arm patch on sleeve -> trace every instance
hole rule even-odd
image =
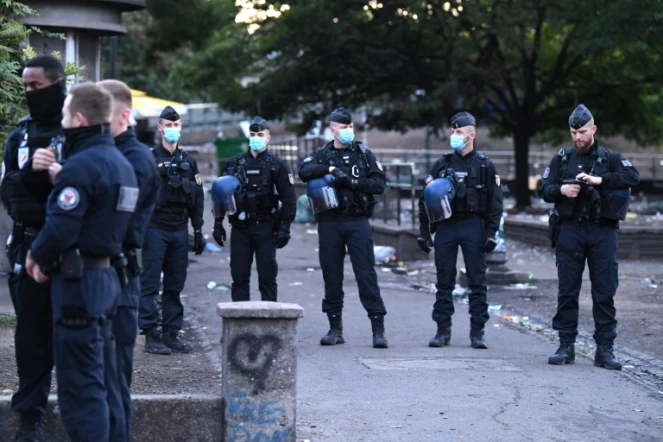
[[[138,199],[139,195],[139,189],[135,187],[121,186],[120,188],[117,205],[116,206],[116,211],[123,212],[133,213],[137,204]]]

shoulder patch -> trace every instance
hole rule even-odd
[[[380,171],[383,171],[383,168],[379,160],[376,159],[376,165]]]
[[[625,159],[621,161],[622,165],[626,167],[633,167],[633,164],[628,160]]]
[[[303,163],[306,163],[312,161],[313,157],[312,159],[312,156],[310,156],[306,157],[303,161]]]
[[[195,180],[197,184],[198,185],[202,185],[202,179],[200,175],[201,174],[196,174],[195,176]]]
[[[22,169],[27,162],[28,161],[30,148],[28,147],[20,147],[18,150],[18,165],[19,169]]]
[[[123,212],[133,213],[137,204],[138,199],[139,195],[139,189],[135,187],[121,186],[116,207],[116,211]]]
[[[499,188],[501,185],[501,179],[499,175],[495,175],[496,184]]]
[[[75,188],[71,187],[65,187],[58,196],[57,201],[58,206],[63,210],[67,211],[72,210],[77,207],[80,201],[80,197],[79,193]]]
[[[550,174],[550,169],[551,168],[547,167],[544,172],[543,177],[543,179],[547,179]]]
[[[291,174],[288,174],[288,178],[291,185],[294,185],[294,179],[293,174],[289,173]]]

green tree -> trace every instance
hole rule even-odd
[[[27,114],[22,83],[20,76],[20,69],[24,60],[24,55],[21,45],[31,31],[16,21],[15,17],[35,13],[31,9],[20,3],[9,0],[0,0],[0,139],[1,149],[18,120]]]
[[[19,119],[25,116],[29,113],[27,108],[21,76],[21,70],[24,62],[38,55],[33,48],[24,44],[30,33],[37,32],[45,37],[60,38],[64,39],[64,35],[50,32],[34,27],[25,27],[17,21],[17,17],[37,14],[34,10],[21,3],[10,0],[0,0],[0,158],[6,141]],[[76,79],[81,81],[85,79],[78,75],[85,67],[68,61],[65,66],[65,73],[70,83]],[[51,55],[62,60],[61,54],[55,50]]]
[[[220,20],[215,29],[201,27],[178,45],[195,42],[193,54],[177,63],[171,74],[187,79],[189,86],[204,89],[225,108],[258,112],[267,118],[304,114],[303,131],[313,121],[341,103],[349,107],[364,105],[370,110],[369,123],[378,128],[403,130],[430,125],[435,130],[442,128],[454,112],[463,109],[473,112],[482,124],[488,124],[495,135],[513,137],[516,162],[516,205],[529,206],[528,177],[528,151],[533,136],[555,141],[568,136],[567,118],[574,106],[581,101],[591,108],[603,135],[622,134],[641,143],[659,143],[663,134],[663,119],[661,115],[663,42],[660,37],[663,2],[656,0],[575,1],[571,0],[452,0],[446,1],[396,0],[369,0],[225,1],[210,1],[218,17],[226,17],[235,4],[238,21]]]

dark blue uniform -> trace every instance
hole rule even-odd
[[[629,188],[639,183],[639,171],[620,154],[600,146],[596,141],[586,153],[578,154],[574,148],[563,149],[552,160],[543,177],[543,197],[545,201],[555,203],[556,212],[561,220],[556,239],[556,259],[558,271],[559,287],[557,312],[553,319],[553,328],[558,331],[561,344],[574,344],[577,335],[579,294],[586,260],[589,267],[592,288],[593,312],[595,327],[594,339],[598,345],[612,347],[616,334],[616,324],[614,298],[618,287],[617,238],[618,220],[611,211],[609,191]],[[577,198],[571,199],[561,194],[562,180],[573,179],[581,172],[604,178],[600,187],[584,186]]]
[[[110,264],[111,258],[121,255],[123,242],[138,196],[138,188],[133,168],[118,150],[105,125],[64,131],[69,143],[67,160],[59,173],[53,190],[48,200],[46,223],[30,247],[33,258],[52,279],[52,315],[54,326],[54,351],[58,385],[58,401],[64,424],[70,438],[74,441],[126,440],[126,429],[119,396],[111,323],[121,290],[117,272]]]
[[[178,147],[172,154],[163,147],[158,145],[153,151],[161,180],[161,184],[157,204],[144,237],[143,254],[144,270],[140,278],[141,290],[139,313],[139,328],[145,331],[154,330],[161,324],[164,332],[176,333],[183,327],[183,307],[179,295],[184,286],[187,272],[189,243],[187,225],[190,218],[193,229],[200,231],[203,224],[204,198],[201,179],[195,159]],[[160,275],[163,270],[162,320],[160,320],[155,300],[160,287]]]
[[[336,180],[335,185],[339,203],[339,208],[323,212],[318,215],[319,257],[325,284],[325,296],[322,303],[322,310],[330,317],[341,316],[344,294],[342,286],[344,260],[347,246],[358,286],[360,299],[370,317],[382,317],[387,314],[377,281],[371,228],[368,220],[372,216],[375,200],[373,195],[383,193],[386,186],[385,175],[380,164],[371,151],[357,142],[352,142],[346,149],[337,149],[331,142],[303,160],[299,173],[300,178],[305,182],[328,175],[330,166],[335,166],[347,176],[347,180]]]
[[[471,325],[471,335],[476,336],[483,331],[484,325],[489,319],[487,297],[486,272],[486,254],[482,248],[487,238],[492,238],[498,230],[503,208],[503,198],[494,164],[485,154],[472,151],[464,157],[457,152],[447,154],[434,164],[430,173],[430,179],[434,179],[449,176],[456,181],[456,195],[451,204],[452,216],[431,225],[429,233],[434,233],[435,262],[437,271],[436,300],[433,309],[432,318],[438,325],[438,329],[450,329],[454,310],[452,293],[454,289],[457,272],[456,265],[459,245],[462,250],[466,268],[469,288],[469,309]],[[419,217],[421,229],[428,235],[429,218],[423,205],[423,192],[419,204]]]
[[[262,301],[277,301],[277,281],[278,265],[276,261],[276,252],[275,235],[281,231],[289,233],[290,225],[294,219],[296,207],[296,196],[293,185],[294,181],[288,165],[271,152],[263,151],[255,157],[250,153],[242,153],[229,161],[222,175],[232,175],[238,178],[243,188],[235,195],[237,211],[234,215],[229,215],[229,221],[232,226],[231,247],[231,275],[233,280],[231,296],[233,301],[250,301],[250,274],[254,253],[256,258],[256,265],[259,281],[259,289]],[[217,217],[217,222],[222,221],[223,217]],[[283,205],[279,211],[279,200]]]
[[[131,434],[131,401],[130,390],[133,368],[133,358],[134,346],[138,330],[138,311],[140,292],[140,281],[139,277],[142,267],[142,248],[146,229],[156,204],[161,181],[154,161],[154,157],[149,148],[137,140],[132,127],[114,138],[118,148],[134,168],[139,189],[139,194],[135,212],[131,218],[127,232],[123,242],[123,252],[128,261],[128,270],[129,284],[123,288],[119,299],[117,311],[113,320],[113,332],[115,337],[118,369],[120,375],[120,386],[126,418],[127,434]]]
[[[46,198],[52,187],[47,172],[32,173],[30,159],[37,148],[47,147],[53,137],[62,134],[61,115],[49,121],[34,121],[28,117],[22,120],[6,142],[4,156],[5,173],[1,190],[3,202],[14,223],[7,255],[13,268],[8,281],[12,301],[17,317],[17,324],[15,332],[15,349],[19,380],[19,389],[12,397],[12,408],[24,419],[40,420],[47,405],[51,384],[51,373],[53,365],[50,283],[38,284],[24,272],[26,256],[32,242],[45,222],[46,212]]]

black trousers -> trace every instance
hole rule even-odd
[[[244,226],[233,225],[231,235],[231,258],[230,267],[233,281],[231,295],[233,301],[250,301],[250,280],[253,258],[255,254],[261,300],[266,301],[277,301],[277,281],[278,265],[276,261],[276,250],[274,242],[273,221],[262,221],[258,223]]]
[[[343,307],[344,292],[342,287],[343,279],[344,260],[347,246],[358,287],[360,300],[369,316],[382,316],[386,314],[386,310],[380,294],[375,266],[372,232],[367,217],[351,221],[321,221],[318,226],[319,240],[319,257],[325,285],[325,296],[322,303],[322,311],[330,315],[337,315],[341,314]]]
[[[611,226],[596,224],[583,225],[567,222],[563,222],[560,228],[556,249],[556,261],[558,272],[559,287],[557,311],[553,319],[553,328],[558,331],[561,343],[574,343],[577,335],[579,307],[579,295],[586,261],[589,268],[595,327],[594,339],[598,345],[612,345],[616,336],[617,319],[614,299],[618,285],[618,265],[616,257],[618,241],[617,230]]]
[[[456,267],[459,245],[462,250],[466,268],[469,290],[469,308],[471,327],[471,331],[481,331],[489,319],[487,297],[486,272],[486,254],[480,250],[483,234],[483,221],[479,216],[466,218],[451,218],[437,223],[434,243],[436,268],[437,272],[436,297],[432,315],[432,319],[437,322],[439,327],[446,328],[451,327],[451,318],[454,313],[454,306],[452,293],[455,287],[457,271]]]
[[[8,253],[12,267],[17,263],[24,269],[17,274],[12,272],[7,280],[12,301],[17,318],[17,324],[15,332],[15,352],[18,371],[19,385],[18,391],[14,393],[11,400],[13,411],[32,414],[44,413],[46,407],[51,386],[51,375],[54,364],[53,353],[53,337],[51,299],[51,283],[37,284],[25,271],[25,259],[30,245],[26,243],[20,243],[13,246]]]

